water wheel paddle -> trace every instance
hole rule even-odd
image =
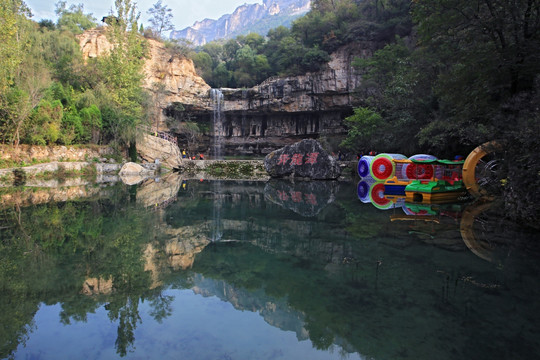
[[[495,153],[503,148],[497,141],[492,141],[481,145],[476,148],[469,154],[464,163],[462,172],[464,185],[470,194],[476,197],[492,197],[500,186],[499,178],[498,174],[500,158]]]

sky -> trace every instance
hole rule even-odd
[[[176,30],[180,30],[192,25],[194,22],[202,20],[206,18],[213,19],[217,19],[223,15],[233,13],[237,7],[246,3],[252,4],[257,3],[262,4],[262,0],[162,0],[162,5],[165,5],[172,10],[173,17],[172,22]],[[111,8],[115,14],[114,0],[66,0],[67,7],[73,4],[83,4],[85,14],[91,13],[97,19],[99,24],[102,17],[110,14]],[[38,21],[42,19],[50,19],[56,22],[55,5],[58,1],[56,0],[24,0],[32,12],[34,21]],[[148,21],[149,17],[147,11],[159,0],[136,0],[132,2],[137,3],[137,9],[141,15],[141,21],[145,27],[150,25]]]

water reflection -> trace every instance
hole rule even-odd
[[[93,341],[87,357],[96,358],[112,349],[118,356],[155,357],[155,347],[147,345],[154,333],[164,334],[160,344],[171,355],[188,357],[256,358],[278,356],[293,358],[299,352],[311,358],[367,357],[377,359],[530,358],[540,353],[539,336],[538,269],[536,257],[529,256],[532,236],[518,232],[503,224],[490,207],[478,213],[463,206],[415,206],[406,204],[383,212],[354,198],[354,184],[332,184],[320,189],[304,183],[219,182],[219,192],[214,182],[187,180],[175,173],[156,182],[147,181],[135,187],[103,187],[89,198],[72,198],[56,201],[6,201],[18,197],[14,192],[1,194],[3,201],[0,214],[0,282],[2,293],[0,304],[0,356],[62,357],[69,349],[55,348],[56,353],[45,353],[39,339],[46,337],[37,324],[43,324],[49,308],[59,306],[59,323],[72,329],[69,337],[56,339],[60,345],[70,339],[76,346]],[[270,349],[255,340],[260,336],[274,336],[252,321],[246,329],[246,313],[257,314],[270,327],[294,334],[295,343],[278,342]],[[462,240],[463,220],[472,217],[482,224],[481,233],[474,219],[472,229],[477,246]],[[94,323],[100,329],[114,324],[114,343],[105,342],[110,333],[88,337]],[[194,319],[176,324],[183,304],[190,304]],[[212,326],[250,340],[240,343],[213,332]],[[201,297],[231,304],[231,310],[214,302],[209,308]],[[303,209],[290,198],[295,192],[302,193]],[[318,207],[306,202],[306,194],[315,194]],[[230,320],[224,328],[213,323],[222,317]],[[289,203],[279,197],[279,190],[290,196]],[[220,239],[216,239],[215,222],[219,222]],[[244,356],[239,356],[234,347],[242,346]],[[180,333],[186,346],[178,347]],[[185,295],[188,288],[196,298]],[[51,322],[44,327],[57,328]]]
[[[335,195],[339,189],[339,183],[336,181],[316,181],[306,182],[308,181],[293,182],[285,180],[271,180],[265,186],[264,192],[265,198],[281,206],[305,217],[313,217],[320,213],[323,209],[335,200]]]

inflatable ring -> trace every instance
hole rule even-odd
[[[395,171],[395,164],[391,159],[406,159],[405,155],[397,154],[380,154],[375,157],[371,165],[371,174],[374,179],[378,181],[382,181],[386,180],[390,178],[394,175]]]
[[[434,169],[432,165],[426,164],[418,164],[412,163],[414,164],[409,164],[406,169],[406,177],[409,179],[421,179],[423,180],[432,178],[434,173]]]
[[[363,180],[362,180],[358,183],[357,188],[357,194],[359,199],[363,202],[369,202],[370,187],[371,187],[369,183]]]
[[[358,165],[357,170],[360,177],[364,178],[369,176],[370,174],[370,169],[374,156],[362,156],[358,163]]]
[[[378,208],[383,209],[389,208],[392,204],[392,202],[384,197],[384,184],[382,183],[377,183],[371,188],[370,197],[371,202]]]

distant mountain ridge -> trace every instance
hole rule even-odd
[[[311,7],[311,0],[264,0],[262,4],[245,4],[238,7],[232,14],[228,14],[221,16],[218,20],[206,19],[196,22],[191,26],[181,30],[171,32],[170,39],[177,39],[184,38],[191,41],[196,45],[202,45],[214,40],[224,38],[228,39],[251,31],[259,33],[264,36],[269,29],[281,25],[289,25],[296,18],[308,12]]]

